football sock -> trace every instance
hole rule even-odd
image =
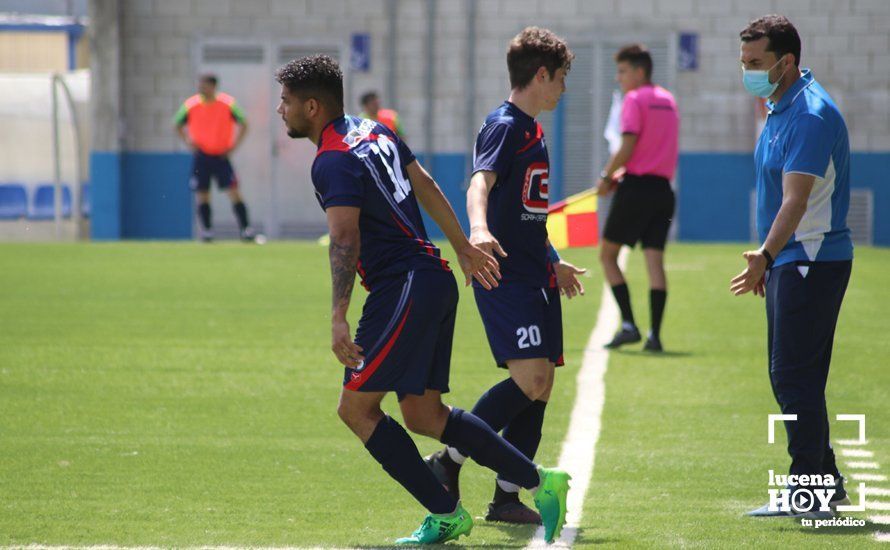
[[[472,414],[454,407],[450,413],[440,440],[447,445],[467,450],[470,457],[480,464],[493,470],[508,480],[530,490],[537,487],[540,481],[535,464],[499,435],[486,423]]]
[[[457,502],[443,487],[421,457],[412,439],[400,424],[387,415],[383,417],[364,446],[390,476],[398,482],[418,501],[433,514],[451,514],[456,508]]]
[[[503,432],[503,437],[530,460],[534,460],[535,455],[541,439],[542,429],[547,402],[536,400],[509,422]],[[501,489],[507,490],[512,487],[499,484]],[[513,492],[519,492],[518,486]],[[506,481],[499,478],[498,482]]]
[[[612,286],[611,289],[614,297],[620,309],[623,321],[626,329],[628,323],[633,326],[635,326],[628,287],[626,283]]]
[[[528,398],[512,378],[507,379],[495,385],[482,395],[472,410],[472,414],[487,423],[495,432],[499,432],[519,414],[531,405],[532,401]],[[463,457],[468,455],[463,449],[455,449],[457,453]],[[448,454],[454,458],[450,448]]]
[[[659,338],[661,325],[663,314],[665,308],[667,291],[659,289],[650,289],[650,296],[651,330],[651,334],[655,336],[655,338]]]
[[[494,495],[491,502],[496,506],[508,503],[515,503],[519,502],[519,494],[520,488],[519,486],[503,480],[497,480]]]
[[[239,201],[240,202],[233,203],[233,210],[238,222],[241,231],[248,227],[248,216],[246,206],[244,203]]]
[[[197,208],[199,219],[203,229],[208,230],[211,228],[211,208],[209,203],[200,203]]]

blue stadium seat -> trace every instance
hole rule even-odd
[[[81,216],[89,218],[91,210],[90,193],[90,187],[89,183],[81,183]]]
[[[54,219],[55,215],[54,194],[54,184],[41,184],[36,188],[34,196],[31,210],[28,214],[28,218],[38,220]],[[62,187],[62,215],[65,219],[71,216],[72,208],[72,200],[70,188],[63,184]]]
[[[26,216],[27,212],[27,195],[25,187],[20,184],[4,184],[0,186],[0,219],[18,219]]]

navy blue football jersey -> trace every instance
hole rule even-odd
[[[357,269],[365,287],[370,289],[381,278],[419,269],[449,270],[447,262],[441,258],[439,249],[432,244],[428,238],[417,202],[407,175],[406,167],[416,160],[413,153],[392,131],[375,121],[346,115],[330,122],[322,132],[311,173],[317,199],[323,210],[335,206],[348,206],[361,208],[359,221],[361,246]]]
[[[552,287],[555,283],[555,276],[548,258],[546,225],[548,208],[549,158],[541,126],[537,121],[510,102],[505,102],[487,117],[480,130],[475,144],[473,172],[492,171],[498,175],[488,197],[487,218],[488,228],[508,255],[505,259],[497,256],[504,282],[521,282],[538,287]]]

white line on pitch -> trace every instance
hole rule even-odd
[[[570,548],[576,537],[583,510],[584,500],[593,472],[595,460],[595,448],[601,430],[601,418],[605,397],[604,375],[607,369],[608,353],[603,347],[619,326],[619,311],[612,297],[608,286],[604,285],[596,324],[587,342],[581,367],[577,377],[577,391],[568,428],[558,464],[572,476],[572,489],[568,492],[566,523],[559,539],[548,545],[544,542],[544,529],[540,526],[526,547],[527,549],[558,548]],[[629,250],[623,247],[619,257],[619,264],[624,270]]]
[[[866,498],[866,508],[869,509],[885,511],[890,510],[890,502],[878,501],[870,501]]]
[[[858,469],[880,469],[880,465],[876,462],[868,461],[851,461],[846,463],[849,468]]]
[[[859,449],[841,449],[841,454],[845,457],[868,458],[873,458],[874,454],[872,451],[865,450]]]
[[[890,532],[875,532],[875,540],[878,542],[890,542]]]
[[[837,440],[836,443],[842,446],[862,446],[868,444],[868,441],[862,441],[854,439],[853,440],[849,439],[844,439],[842,440]]]
[[[865,486],[865,495],[882,496],[890,496],[890,489],[878,487]]]
[[[890,525],[890,515],[878,515],[874,516],[870,516],[867,518],[869,522],[876,524],[886,525]]]
[[[859,481],[887,481],[887,476],[882,474],[855,473],[853,473],[849,476],[854,480]]]

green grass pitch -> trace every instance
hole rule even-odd
[[[243,546],[384,546],[418,526],[424,511],[390,480],[335,415],[342,374],[329,350],[329,279],[326,249],[310,243],[274,243],[261,248],[229,243],[124,243],[63,245],[0,244],[0,545]],[[680,245],[668,249],[670,288],[663,339],[670,353],[655,357],[630,349],[611,354],[606,377],[606,401],[595,469],[575,547],[787,547],[872,547],[877,526],[812,530],[790,520],[750,520],[741,513],[765,501],[769,468],[784,472],[787,466],[782,429],[775,446],[766,445],[766,414],[778,412],[767,379],[764,306],[759,298],[730,296],[728,282],[742,267],[743,245]],[[890,250],[859,248],[839,325],[828,392],[829,413],[866,414],[869,446],[884,475],[890,475],[890,320]],[[602,281],[594,249],[568,250],[563,257],[591,269],[585,297],[564,303],[567,367],[559,371],[538,459],[546,465],[557,461],[575,393],[575,375],[599,306]],[[449,403],[469,409],[482,391],[504,376],[493,366],[471,293],[464,289],[458,318]],[[524,546],[534,530],[479,522],[465,545],[499,548]],[[482,516],[493,488],[493,475],[473,463],[461,478],[465,505],[474,516]],[[648,297],[642,257],[636,252],[629,261],[629,280],[637,319],[648,327]],[[835,438],[855,438],[854,425],[832,422]],[[354,327],[365,292],[357,287],[351,313]],[[424,454],[439,447],[434,441],[415,438]],[[398,417],[394,397],[384,403]]]

